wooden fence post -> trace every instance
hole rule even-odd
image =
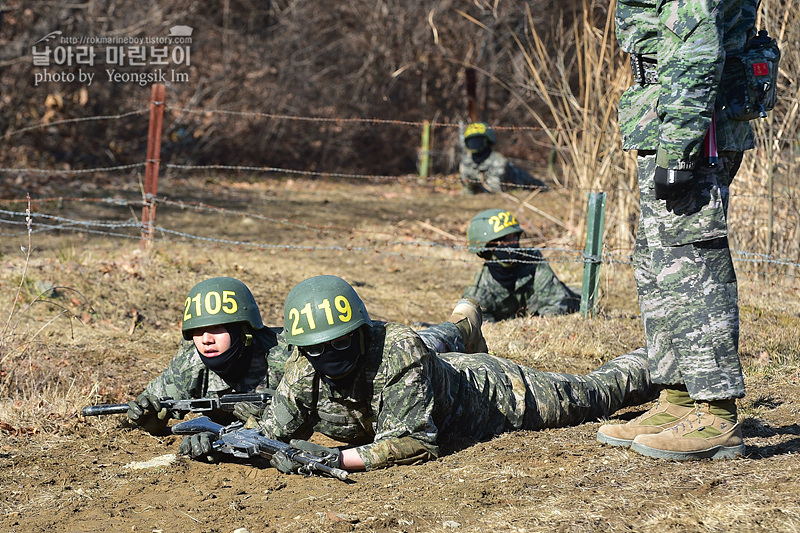
[[[595,302],[599,286],[599,273],[601,264],[604,224],[606,193],[588,193],[587,237],[584,255],[584,270],[580,310],[583,317],[592,316],[595,312]]]
[[[476,91],[476,76],[474,68],[470,67],[465,67],[465,74],[467,98],[467,112],[470,122],[478,122],[478,115]]]
[[[155,200],[157,193],[163,118],[165,99],[165,84],[154,84],[151,91],[150,112],[144,191],[142,218],[142,227],[141,248],[146,249],[153,239],[156,204]]]

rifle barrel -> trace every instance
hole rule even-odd
[[[104,405],[87,406],[82,409],[82,416],[94,416],[126,413],[128,409],[128,404],[106,404]]]

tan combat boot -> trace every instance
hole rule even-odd
[[[599,442],[613,446],[630,446],[637,435],[657,434],[670,427],[677,425],[691,415],[694,411],[694,407],[684,406],[669,402],[668,397],[675,396],[685,397],[685,399],[690,400],[687,392],[683,391],[664,389],[660,394],[654,406],[638,417],[624,424],[606,424],[601,426],[598,431],[597,438]]]
[[[466,353],[488,353],[488,348],[481,331],[482,323],[482,314],[479,302],[472,298],[462,298],[456,304],[448,321],[456,325],[460,332],[465,345]]]
[[[682,422],[657,434],[639,435],[633,441],[631,449],[646,456],[680,461],[705,458],[718,459],[728,459],[744,455],[745,449],[743,442],[741,424],[736,419],[736,412],[734,403],[732,420],[729,412],[724,418],[714,413],[714,402],[697,402],[695,412]]]

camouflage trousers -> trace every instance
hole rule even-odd
[[[654,383],[669,385],[684,384],[694,400],[716,400],[744,397],[745,390],[738,350],[739,326],[737,283],[727,238],[728,188],[742,160],[741,152],[721,152],[718,165],[698,168],[693,189],[678,200],[656,200],[653,187],[655,153],[640,151],[638,155],[641,211],[634,254],[635,274],[640,307],[646,335],[651,377]]]
[[[427,347],[431,350],[436,353],[457,352],[461,353],[466,352],[464,341],[461,333],[453,322],[445,322],[444,323],[433,325],[423,330],[417,332]]]
[[[437,412],[433,415],[439,430],[439,444],[458,446],[510,431],[523,429],[528,430],[570,426],[607,416],[625,406],[639,404],[654,398],[659,390],[650,383],[646,348],[641,348],[618,357],[586,375],[545,372],[487,354],[441,354],[439,359],[456,372],[458,377],[451,375],[445,388],[437,393]]]
[[[605,417],[626,406],[637,405],[653,399],[657,396],[660,387],[655,387],[651,384],[645,347],[616,358],[586,375],[576,375],[560,373],[542,372],[527,368],[526,377],[536,405],[535,409],[527,408],[522,429],[537,429],[569,426]]]

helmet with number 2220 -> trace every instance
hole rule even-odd
[[[484,250],[489,242],[506,236],[510,234],[522,234],[523,230],[512,213],[508,211],[500,209],[488,209],[476,215],[469,224],[467,232],[468,244],[469,251],[473,253],[479,253]]]

